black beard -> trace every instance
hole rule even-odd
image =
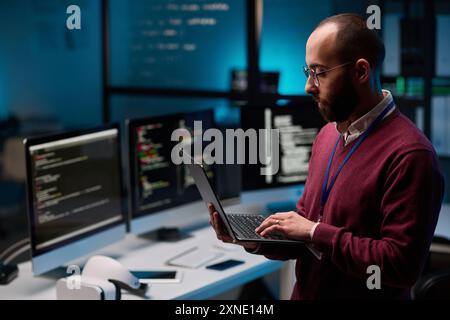
[[[342,122],[347,120],[352,113],[356,108],[358,104],[358,97],[348,76],[342,83],[342,86],[339,91],[338,89],[336,94],[330,97],[329,101],[330,101],[329,105],[324,108],[319,108],[319,111],[324,119],[328,122]]]

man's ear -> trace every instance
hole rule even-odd
[[[371,67],[369,62],[365,59],[358,59],[355,64],[356,80],[358,83],[362,84],[368,82],[370,79],[370,73]]]

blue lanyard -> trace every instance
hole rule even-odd
[[[373,131],[375,127],[394,106],[394,101],[392,100],[389,104],[375,120],[371,124],[365,132],[358,138],[348,154],[347,154],[330,183],[330,185],[327,189],[327,187],[332,161],[339,142],[341,138],[340,134],[335,144],[330,157],[328,163],[325,175],[323,182],[321,200],[320,206],[319,223],[322,219],[324,207],[327,201],[332,188],[340,172],[351,156],[361,144],[368,135]]]

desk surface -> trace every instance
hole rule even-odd
[[[131,270],[162,269],[175,269],[183,271],[181,283],[159,284],[151,284],[147,292],[147,299],[204,299],[216,295],[282,268],[283,263],[278,261],[271,261],[261,256],[248,254],[240,246],[221,246],[210,226],[191,232],[192,237],[176,242],[155,242],[150,240],[129,235],[123,241],[100,250],[95,253],[113,257]],[[19,277],[7,286],[0,286],[0,299],[56,299],[55,279],[43,277],[33,277],[30,261],[19,265]],[[219,261],[229,258],[244,260],[244,264],[222,271],[206,270],[204,266],[196,269],[178,268],[167,266],[163,262],[193,247],[199,247],[203,249],[211,249],[225,254],[213,261]],[[136,296],[123,292],[122,299],[141,299]]]
[[[443,204],[441,210],[437,226],[435,231],[435,235],[444,237],[450,239],[450,205],[448,204]]]
[[[231,245],[224,247],[208,224],[205,228],[195,230],[191,233],[192,237],[176,242],[158,242],[128,234],[124,240],[90,254],[89,256],[97,254],[114,258],[131,270],[179,269],[183,272],[181,283],[161,284],[151,284],[147,292],[147,299],[203,299],[214,296],[282,268],[285,263],[278,261],[271,261],[262,256],[248,254],[242,247]],[[56,299],[56,291],[55,286],[57,278],[43,277],[33,277],[30,261],[19,265],[19,277],[7,286],[0,286],[0,299]],[[231,258],[245,261],[244,264],[222,271],[206,270],[204,266],[196,269],[178,268],[165,265],[166,261],[193,247],[198,247],[202,249],[212,249],[225,254],[213,261],[219,261]],[[246,208],[257,211],[262,209],[266,206],[261,205],[261,198],[266,203],[272,201],[297,200],[303,187],[299,187],[290,187],[244,193],[241,202]],[[141,299],[136,296],[124,293],[121,299]],[[76,264],[83,265],[88,256],[69,264]],[[204,209],[205,223],[209,216],[203,203],[198,208]],[[228,209],[232,210],[237,206],[232,206]]]
[[[443,204],[441,210],[438,222],[435,231],[435,236],[439,236],[450,240],[450,204]],[[436,243],[432,243],[431,246],[430,251],[436,253],[441,253],[450,254],[450,246],[447,244]]]
[[[183,274],[181,283],[165,284],[152,284],[147,291],[147,299],[203,299],[211,297],[280,269],[285,264],[278,261],[272,261],[260,256],[248,254],[239,246],[215,248],[222,243],[217,240],[212,229],[208,226],[201,229],[195,230],[191,233],[192,237],[176,242],[157,242],[135,236],[130,234],[122,241],[107,247],[94,253],[109,256],[116,259],[126,267],[132,270],[144,269],[176,269],[163,264],[169,259],[193,247],[208,248],[225,253],[218,261],[229,258],[244,260],[244,264],[229,269],[225,271],[214,271],[201,267],[197,269],[178,268]],[[0,299],[56,299],[55,287],[56,279],[41,277],[33,277],[31,267],[31,261],[19,265],[19,277],[7,286],[0,286]],[[293,189],[287,193],[275,194],[271,192],[264,192],[248,193],[244,199],[245,205],[254,205],[262,199],[266,201],[274,201],[282,199],[281,195],[288,196],[283,199],[292,199],[298,196],[298,192]],[[441,212],[435,234],[450,238],[450,205],[444,205]],[[141,299],[136,296],[124,293],[121,299]],[[439,251],[443,249],[432,245],[431,251]],[[80,261],[85,261],[86,257]]]

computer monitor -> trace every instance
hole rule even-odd
[[[260,91],[263,93],[277,94],[279,86],[280,73],[276,71],[271,71],[269,72],[261,72],[260,77]],[[231,88],[233,92],[246,92],[248,84],[247,74],[247,70],[239,69],[233,69],[231,72]]]
[[[258,107],[246,107],[241,109],[241,125],[243,130],[254,129],[279,129],[280,136],[279,143],[279,169],[277,173],[273,175],[261,175],[262,164],[245,164],[242,170],[242,184],[243,190],[254,190],[278,187],[290,186],[304,183],[307,177],[309,160],[311,155],[312,144],[320,129],[325,123],[313,104],[304,104],[306,105],[290,106]]]
[[[27,199],[33,273],[37,275],[45,273],[123,238],[126,232],[125,215],[123,204],[119,138],[119,130],[117,126],[108,126],[100,128],[28,139],[24,140],[27,169]]]
[[[206,110],[188,113],[182,113],[158,117],[131,120],[127,120],[129,147],[129,183],[130,231],[135,234],[142,234],[162,228],[182,228],[206,222],[208,217],[204,215],[205,209],[204,204],[200,201],[200,196],[193,180],[183,165],[175,165],[171,158],[172,149],[180,142],[171,140],[172,133],[178,128],[185,128],[190,132],[193,139],[199,138],[203,131],[214,126],[214,115],[212,110]],[[215,179],[214,166],[207,166],[208,175],[213,183]],[[194,130],[194,121],[201,121],[202,130]],[[186,140],[187,145],[193,142]]]

